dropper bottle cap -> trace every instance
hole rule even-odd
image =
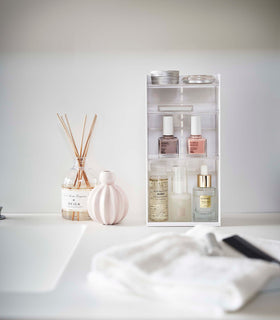
[[[197,186],[202,188],[206,188],[211,187],[211,176],[212,175],[208,174],[208,169],[207,165],[201,165],[200,174],[197,175]]]
[[[173,136],[173,116],[164,116],[163,119],[163,135],[166,136]]]

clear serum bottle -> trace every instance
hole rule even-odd
[[[189,138],[187,140],[187,153],[193,156],[206,156],[207,154],[207,139],[203,138],[201,134],[201,120],[200,116],[195,115],[197,116],[191,116],[191,134]]]
[[[173,116],[164,116],[163,119],[163,136],[158,139],[158,152],[161,157],[170,156],[178,156],[179,150],[179,143],[178,138],[174,136],[173,120]]]
[[[180,222],[188,222],[192,221],[191,206],[191,196],[188,192],[187,176],[187,172],[186,167],[180,166],[172,166],[172,179],[171,188],[172,190],[169,195],[169,221]]]
[[[197,222],[213,222],[218,220],[217,212],[217,199],[216,188],[212,187],[211,180],[211,176],[208,172],[208,168],[207,165],[202,165],[200,174],[197,175],[197,187],[193,187],[193,220]]]

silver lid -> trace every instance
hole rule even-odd
[[[215,81],[215,77],[211,75],[188,75],[190,76],[183,77],[182,81],[185,83],[196,84],[206,84],[213,83]]]
[[[152,84],[178,84],[179,82],[179,77],[162,77],[164,76],[157,77],[153,77],[152,75],[151,80]]]
[[[162,76],[167,76],[167,77],[171,76],[175,77],[179,77],[179,71],[177,70],[165,70],[167,71],[161,70],[155,70],[157,71],[152,71],[150,72],[151,76],[157,77]]]

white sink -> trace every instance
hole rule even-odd
[[[58,226],[49,225],[45,226],[0,226],[0,292],[41,292],[50,291],[54,289],[73,253],[86,227],[85,225],[65,226]]]

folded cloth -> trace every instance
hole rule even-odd
[[[205,234],[214,229],[196,227],[185,233],[159,233],[137,242],[127,245],[115,246],[97,254],[93,258],[91,271],[88,278],[93,284],[98,279],[102,279],[114,287],[122,288],[129,292],[152,299],[167,301],[171,303],[180,304],[194,308],[201,309],[202,304],[207,310],[234,311],[239,309],[257,294],[269,279],[280,275],[280,267],[276,264],[247,258],[238,253],[220,241],[219,242],[224,252],[224,256],[207,256],[205,249]],[[280,259],[280,242],[275,241],[252,239],[247,239],[274,256]],[[221,240],[224,236],[216,233],[217,239]]]

